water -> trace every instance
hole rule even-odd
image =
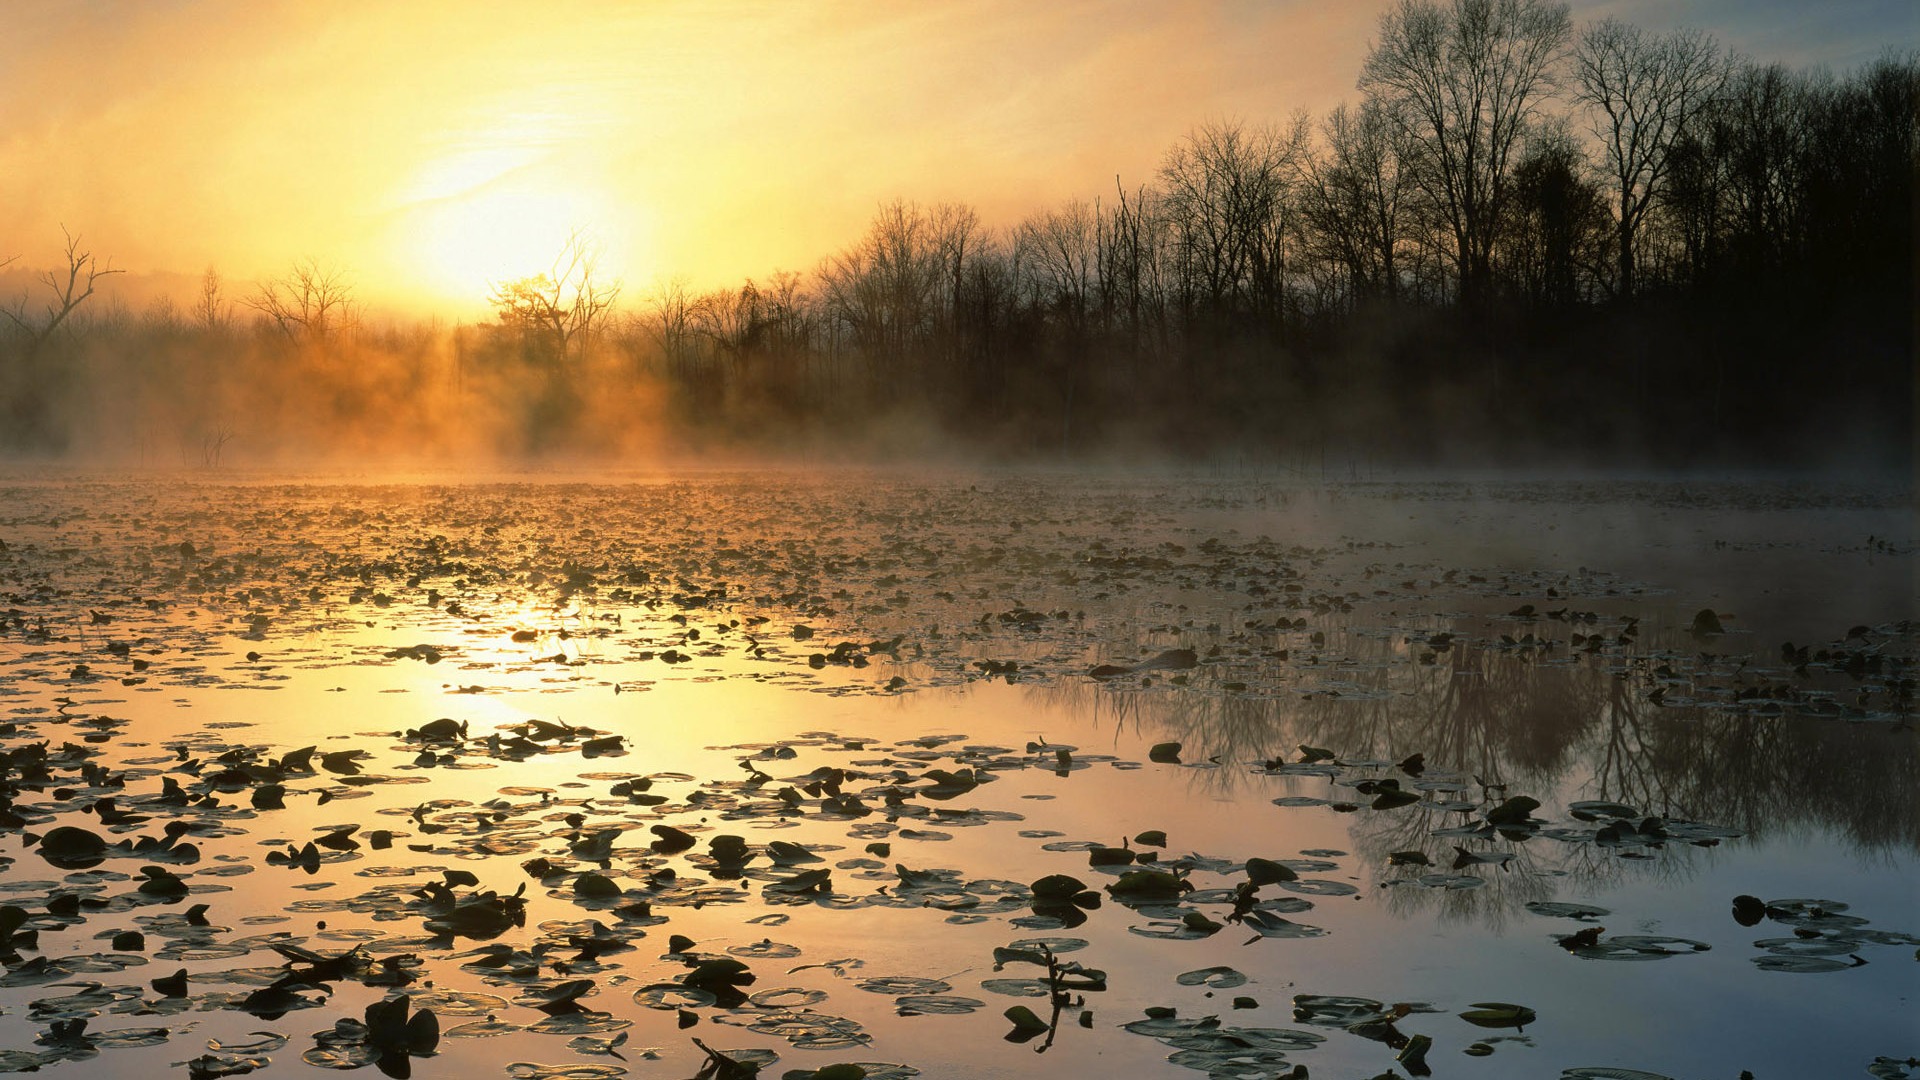
[[[1861,1075],[1876,1058],[1920,1055],[1913,1021],[1919,788],[1912,730],[1913,521],[1903,492],[1754,481],[1304,483],[1250,479],[1059,474],[711,473],[609,480],[345,481],[334,477],[13,476],[0,494],[0,742],[19,826],[0,841],[0,902],[18,906],[37,940],[15,943],[0,982],[0,1067],[126,1077],[191,1059],[206,1073],[304,1071],[313,1063],[420,1075],[725,1075],[693,1040],[740,1062],[777,1053],[765,1077],[844,1062],[893,1063],[927,1075],[1540,1077],[1604,1065],[1678,1078]],[[436,1016],[432,1056],[336,1023],[401,994]],[[1003,1011],[1020,1004],[1053,1021],[1036,939],[1100,976],[1072,976],[1055,1025],[1021,1043]],[[727,1002],[684,984],[735,958],[754,976]],[[1167,897],[1121,898],[1123,872],[1173,869]],[[76,858],[38,838],[74,826],[118,850]],[[1233,919],[1248,859],[1272,860],[1295,879],[1260,885]],[[1046,875],[1071,875],[1097,908],[1034,900]],[[1089,847],[1127,847],[1150,862],[1091,866]],[[751,858],[715,859],[712,837],[739,836]],[[1562,903],[1606,909],[1586,920],[1540,912]],[[1776,903],[1743,926],[1736,896]],[[1484,1002],[1531,1012],[1464,1018]],[[185,969],[184,995],[150,983]]]

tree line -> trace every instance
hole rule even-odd
[[[1796,463],[1862,453],[1898,463],[1912,447],[1916,171],[1920,166],[1920,58],[1894,52],[1845,74],[1745,60],[1697,29],[1659,34],[1610,18],[1575,28],[1566,5],[1545,0],[1400,0],[1383,15],[1351,101],[1322,116],[1202,122],[1165,152],[1155,172],[990,228],[969,205],[884,203],[861,236],[807,273],[782,272],[699,293],[678,279],[637,294],[598,275],[590,241],[576,234],[547,269],[494,288],[491,321],[467,327],[361,325],[346,275],[306,262],[228,303],[212,271],[190,312],[168,302],[138,316],[70,317],[101,267],[72,242],[68,270],[46,276],[40,311],[24,298],[4,313],[8,439],[16,448],[72,443],[91,418],[143,409],[137,428],[192,449],[277,439],[372,450],[416,442],[454,452],[752,449],[897,450],[942,445],[1009,457],[1143,453],[1307,459],[1326,454],[1406,459],[1598,459],[1626,463]],[[168,387],[211,386],[201,398]]]

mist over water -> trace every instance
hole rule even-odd
[[[382,210],[451,281],[512,258],[459,320],[395,308],[348,264],[302,253],[258,280],[124,273],[100,239],[67,227],[48,267],[0,262],[0,1071],[115,1078],[325,1070],[549,1080],[1086,1076],[1282,1080],[1334,1076],[1595,1080],[1920,1075],[1910,1005],[1920,991],[1920,780],[1914,331],[1920,56],[1894,51],[1841,73],[1734,56],[1710,33],[1588,21],[1550,0],[1408,0],[1383,8],[1348,103],[1321,114],[1200,118],[1146,169],[1046,206],[974,203],[887,197],[808,266],[719,283],[624,280],[592,222],[556,223],[596,197],[567,140],[624,130],[580,86],[465,101],[430,160],[356,160],[334,180],[419,170]],[[940,100],[995,102],[992,130],[1020,126],[1018,95],[940,86]],[[1073,31],[1090,64],[1141,53],[1133,36]],[[914,12],[868,44],[953,17]],[[679,184],[740,185],[685,163]],[[367,143],[395,153],[400,110]],[[843,21],[782,12],[829,36]]]
[[[1360,79],[1367,99],[1315,121],[1204,120],[1165,150],[1154,173],[1009,221],[990,222],[966,202],[881,201],[866,227],[808,268],[697,288],[681,277],[625,283],[603,267],[590,227],[556,239],[551,261],[490,284],[482,320],[455,322],[372,309],[349,268],[298,255],[284,274],[244,283],[207,269],[194,293],[115,298],[121,273],[93,238],[66,231],[65,265],[9,271],[0,322],[0,449],[21,456],[156,466],[418,463],[427,464],[793,460],[1251,464],[1340,477],[1374,467],[1913,470],[1913,179],[1920,156],[1920,64],[1899,52],[1840,75],[1730,59],[1698,33],[1653,37],[1614,21],[1574,30],[1564,10],[1534,1],[1503,10],[1539,57],[1510,71],[1513,115],[1461,118],[1500,124],[1499,168],[1452,184],[1453,127],[1422,123],[1407,80],[1423,72],[1444,87],[1461,72],[1426,69],[1403,24],[1424,6],[1389,13]],[[1599,126],[1590,142],[1570,133],[1638,90],[1634,72],[1678,64],[1695,96],[1641,103],[1666,115],[1636,159],[1621,159],[1624,131]]]
[[[1176,1079],[1249,1054],[1263,1070],[1378,1074],[1425,1038],[1436,1075],[1525,1078],[1591,1065],[1675,1078],[1770,1064],[1809,1076],[1862,1070],[1904,1026],[1920,862],[1920,759],[1913,742],[1913,517],[1898,485],[1653,478],[1313,480],[1189,470],[819,468],[591,473],[93,472],[66,467],[0,476],[0,782],[17,825],[0,849],[0,918],[13,913],[0,982],[0,1066],[125,1077],[197,1053],[417,1071],[628,1068],[649,1054],[686,1076],[721,1056],[801,1069],[864,1061],[882,1076],[1113,1072]],[[438,1042],[406,1044],[356,1028],[369,1005],[401,1000],[437,1018]],[[1045,945],[1079,988],[1053,1007],[1035,949]],[[1041,1026],[1013,1040],[1002,1012],[1025,1001]],[[756,981],[721,994],[711,979],[737,961]]]

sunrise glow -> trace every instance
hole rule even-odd
[[[1920,895],[1920,560],[1914,485],[1920,211],[1920,23],[1907,0],[7,0],[0,75],[0,1071],[82,1080],[350,1071],[405,1080],[889,1080],[991,1078],[1919,1078],[1915,898]]]
[[[397,222],[392,240],[402,259],[413,261],[429,289],[451,298],[484,294],[497,281],[545,270],[572,233],[627,217],[625,211],[581,189],[547,189],[504,178],[446,198],[416,204]]]

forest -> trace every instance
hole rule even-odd
[[[1306,469],[1365,462],[1636,467],[1911,465],[1915,395],[1915,183],[1920,164],[1920,54],[1893,51],[1854,70],[1797,69],[1736,56],[1705,31],[1657,33],[1612,19],[1576,26],[1566,6],[1539,0],[1401,0],[1384,15],[1349,102],[1324,115],[1202,119],[1163,154],[1152,176],[1089,178],[1086,196],[995,226],[968,205],[899,199],[877,206],[867,230],[805,272],[779,271],[703,292],[679,278],[633,287],[599,269],[590,230],[574,234],[548,265],[493,287],[489,320],[463,325],[367,316],[351,270],[293,254],[282,277],[238,283],[209,268],[197,293],[133,309],[95,295],[115,269],[73,222],[64,265],[38,272],[29,291],[0,298],[0,450],[19,456],[109,459],[160,467],[357,459],[430,462],[573,458],[632,461],[729,456],[888,459],[1245,461]]]

